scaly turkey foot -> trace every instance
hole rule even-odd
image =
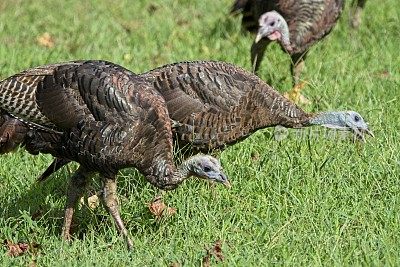
[[[71,240],[70,231],[74,210],[77,203],[84,193],[88,183],[88,181],[92,174],[82,167],[79,167],[75,174],[71,178],[68,188],[67,193],[67,199],[64,218],[64,222],[62,230],[62,235],[63,239],[67,240]]]
[[[120,233],[124,238],[129,250],[133,250],[133,242],[129,237],[128,232],[120,216],[119,209],[117,194],[117,186],[115,181],[115,177],[111,178],[104,178],[103,181],[104,182],[102,198],[103,203],[107,210],[114,220],[115,225],[116,224],[117,228]]]

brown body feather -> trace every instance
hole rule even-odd
[[[28,151],[34,154],[45,152],[65,159],[77,161],[89,171],[96,171],[114,176],[120,168],[135,167],[144,174],[150,182],[159,187],[174,187],[171,176],[175,169],[172,158],[172,141],[171,124],[164,100],[159,93],[148,86],[146,82],[131,72],[119,66],[104,61],[78,61],[39,67],[25,71],[4,80],[0,84],[0,105],[2,112],[0,135],[3,141],[0,151],[7,152],[19,145],[25,145]]]
[[[247,137],[258,129],[279,125],[292,128],[302,127],[307,125],[310,115],[305,112],[284,97],[256,76],[242,69],[228,63],[207,61],[186,62],[167,65],[140,75],[145,79],[158,91],[162,94],[166,102],[171,119],[175,121],[174,131],[182,146],[191,144],[193,149],[205,151],[233,144]]]

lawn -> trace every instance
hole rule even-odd
[[[272,128],[259,131],[244,141],[228,148],[219,155],[232,184],[232,189],[192,179],[165,195],[165,203],[176,209],[176,214],[157,219],[149,212],[147,205],[158,191],[133,169],[121,170],[118,181],[122,216],[135,244],[135,251],[129,252],[104,209],[100,207],[93,209],[81,204],[74,217],[73,234],[74,240],[69,244],[60,239],[67,181],[77,164],[61,170],[44,183],[38,184],[35,179],[53,159],[48,155],[33,156],[22,150],[0,157],[0,243],[0,263],[5,266],[197,266],[204,264],[227,266],[288,265],[316,266],[321,265],[400,265],[400,163],[399,146],[400,112],[399,103],[400,69],[400,2],[396,0],[367,1],[361,27],[357,32],[349,27],[349,2],[333,33],[310,50],[302,78],[308,83],[302,92],[312,102],[302,108],[312,112],[327,110],[357,110],[368,121],[376,137],[363,144],[314,128],[300,132],[289,129],[287,138],[277,142]],[[5,0],[0,2],[0,79],[33,66],[78,59],[102,59],[112,61],[138,73],[172,62],[205,59],[227,61],[250,70],[249,50],[253,37],[240,31],[240,19],[227,16],[232,0],[96,1]],[[270,45],[259,75],[282,93],[290,89],[289,57],[276,45]],[[17,257],[9,257],[7,242],[30,244],[28,251]],[[213,251],[216,241],[221,243],[223,261],[214,254],[207,258],[207,250]],[[92,190],[100,186],[95,178]]]

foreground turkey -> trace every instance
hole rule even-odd
[[[146,177],[149,182],[161,189],[173,189],[190,175],[227,184],[227,179],[219,163],[215,158],[204,155],[197,155],[187,159],[176,169],[173,160],[173,149],[171,124],[165,102],[161,95],[142,78],[117,65],[101,61],[89,61],[85,62],[73,62],[44,66],[28,70],[6,79],[0,83],[0,103],[1,113],[0,152],[8,152],[20,145],[25,146],[28,151],[34,154],[40,152],[49,153],[67,162],[71,160],[78,162],[80,166],[71,179],[67,194],[67,200],[62,237],[69,239],[72,218],[74,207],[84,192],[89,180],[95,173],[99,173],[104,185],[102,198],[106,208],[112,217],[119,231],[125,238],[130,249],[133,245],[119,214],[116,189],[116,176],[119,169],[130,167],[135,167]]]
[[[173,126],[174,137],[179,144],[180,148],[189,155],[197,151],[205,152],[230,145],[242,140],[259,129],[280,125],[290,128],[300,128],[315,125],[352,132],[360,139],[364,140],[364,133],[374,136],[361,116],[356,111],[337,111],[317,113],[307,113],[288,100],[255,75],[229,63],[208,61],[195,61],[170,64],[139,75],[150,87],[160,92],[166,103],[170,118],[174,121]],[[42,180],[66,163],[61,159],[57,159],[42,176]]]
[[[281,46],[291,57],[291,72],[294,79],[294,85],[298,83],[301,72],[304,66],[304,61],[308,51],[311,46],[329,34],[332,29],[335,25],[344,7],[344,0],[273,0],[269,1],[265,0],[236,0],[232,7],[231,12],[235,14],[239,12],[243,14],[242,25],[245,29],[251,32],[257,33],[255,40],[251,48],[251,60],[254,71],[258,70],[268,44],[273,41],[279,42]]]

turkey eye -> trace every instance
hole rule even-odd
[[[269,25],[270,27],[271,25],[271,27],[275,25],[275,21],[272,21]]]
[[[208,166],[205,166],[203,170],[205,171],[203,172],[210,172],[211,170],[212,169]]]
[[[354,119],[356,122],[360,121],[360,117],[356,115],[354,118]]]

